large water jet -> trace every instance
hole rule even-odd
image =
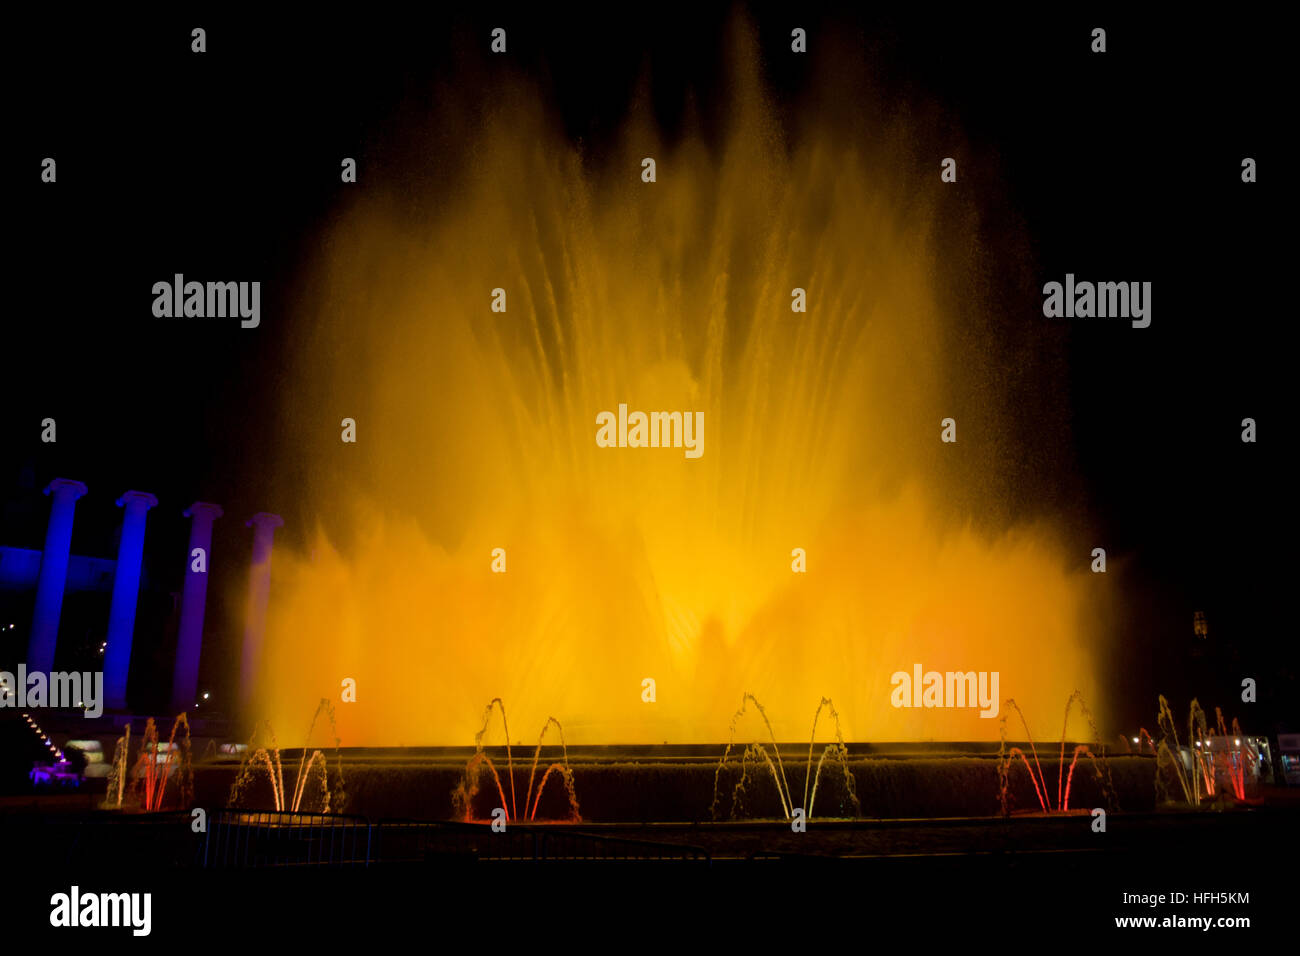
[[[979,299],[981,253],[942,234],[938,174],[915,155],[945,128],[887,118],[874,130],[781,123],[765,96],[755,50],[742,29],[732,60],[730,127],[719,143],[690,129],[672,144],[635,108],[619,149],[601,163],[563,137],[531,91],[504,87],[485,111],[457,110],[453,94],[428,121],[446,140],[435,183],[416,195],[375,178],[329,231],[298,310],[302,361],[291,373],[281,470],[302,493],[300,521],[315,529],[276,560],[259,713],[280,724],[349,677],[362,692],[338,713],[343,732],[357,744],[463,743],[477,730],[470,717],[482,700],[502,695],[528,726],[562,712],[571,743],[712,742],[737,695],[748,688],[785,718],[775,736],[802,740],[805,702],[831,696],[841,707],[846,740],[993,740],[995,725],[964,709],[898,710],[888,705],[890,675],[915,660],[996,673],[1031,713],[1045,714],[1076,687],[1099,699],[1083,622],[1103,593],[1084,563],[1092,543],[1066,542],[1059,526],[1021,509],[1001,470],[1015,453],[1005,371],[1014,360],[991,339],[969,355],[946,289]],[[620,406],[702,411],[710,437],[699,459],[676,450],[599,448],[597,414]],[[397,151],[391,165],[415,171],[434,160],[428,150]],[[956,415],[960,441],[940,442],[940,421]],[[641,157],[659,157],[657,182],[640,181]],[[355,422],[356,443],[339,441],[342,419]],[[792,290],[805,290],[807,312],[792,312]],[[640,694],[647,676],[658,688],[653,703]]]

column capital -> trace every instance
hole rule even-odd
[[[245,526],[249,527],[278,529],[284,525],[283,519],[279,516],[271,513],[263,512],[259,512],[245,522]]]
[[[183,516],[188,518],[193,517],[205,517],[214,520],[223,516],[224,512],[222,508],[217,504],[199,501],[195,501],[183,512]]]
[[[60,478],[56,478],[49,483],[44,490],[44,494],[65,497],[70,495],[74,501],[88,493],[87,485],[79,481]]]
[[[117,499],[116,504],[120,507],[125,507],[132,504],[143,504],[145,511],[158,505],[158,501],[155,496],[150,493],[130,490]]]

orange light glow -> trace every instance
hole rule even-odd
[[[1037,734],[1059,732],[1061,702],[1077,689],[1103,714],[1085,624],[1095,598],[1087,561],[1093,541],[1065,543],[1057,523],[1006,519],[997,455],[1013,455],[994,371],[953,361],[953,321],[936,291],[942,276],[973,276],[977,254],[940,258],[934,232],[938,155],[924,190],[878,173],[911,157],[916,143],[896,130],[861,148],[814,126],[788,139],[763,94],[755,55],[742,44],[732,85],[731,126],[722,145],[692,133],[668,145],[639,110],[626,126],[621,150],[597,162],[559,135],[532,95],[503,96],[486,116],[457,119],[467,164],[438,163],[423,195],[385,196],[378,172],[328,231],[297,313],[303,360],[291,372],[283,470],[305,475],[316,530],[302,554],[277,542],[260,713],[288,733],[347,677],[357,680],[357,703],[338,708],[339,733],[346,745],[471,744],[487,700],[502,697],[523,740],[554,714],[570,743],[719,742],[745,690],[763,702],[780,740],[805,740],[819,698],[833,698],[847,740],[997,740],[999,722],[970,709],[896,709],[890,705],[890,674],[913,667],[1001,672],[1000,695],[1018,699]],[[623,403],[634,409],[703,411],[705,450],[598,448],[596,415]],[[957,418],[958,443],[940,443],[940,420]],[[657,183],[640,181],[643,156],[657,157]],[[339,441],[342,418],[357,420],[357,444]],[[507,573],[491,573],[492,549],[505,548]],[[806,549],[807,573],[792,573],[792,548]],[[807,313],[791,312],[793,289],[807,290]],[[506,290],[507,311],[489,310],[495,288]],[[656,702],[642,701],[643,679],[655,680]]]

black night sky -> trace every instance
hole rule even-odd
[[[431,8],[417,12],[175,13],[136,15],[25,14],[10,25],[10,110],[6,169],[11,238],[0,366],[0,545],[40,549],[50,504],[40,491],[55,476],[84,480],[91,492],[78,505],[72,553],[113,559],[122,512],[112,502],[128,488],[153,492],[162,503],[150,515],[132,687],[167,687],[189,522],[180,513],[196,498],[221,503],[227,515],[216,525],[203,683],[220,691],[235,659],[250,540],[242,521],[259,510],[286,516],[285,538],[295,537],[294,475],[268,473],[270,450],[285,441],[281,372],[297,344],[289,314],[301,265],[345,202],[338,157],[355,156],[368,176],[386,175],[390,150],[443,82],[491,71],[485,38],[494,25],[510,28],[510,66],[549,87],[569,133],[595,151],[615,133],[640,75],[651,76],[659,120],[671,139],[691,95],[707,117],[722,81],[719,43],[730,13],[726,5],[692,4],[623,14],[494,7],[466,16]],[[905,15],[766,4],[754,13],[771,83],[783,107],[797,103],[811,67],[786,55],[792,24],[808,29],[811,60],[825,36],[860,47],[885,95],[936,103],[957,122],[970,151],[998,168],[1000,199],[980,204],[988,235],[1023,229],[1033,261],[993,265],[1027,281],[1004,292],[1003,324],[1043,323],[1041,283],[1065,274],[1151,280],[1155,315],[1146,331],[1120,323],[1067,322],[1068,368],[1014,370],[1027,433],[1020,508],[1081,515],[1112,559],[1130,615],[1122,632],[1096,635],[1102,680],[1121,692],[1125,722],[1153,724],[1158,691],[1182,708],[1192,695],[1259,732],[1298,731],[1295,640],[1284,617],[1295,511],[1283,453],[1292,440],[1283,400],[1290,366],[1283,193],[1281,52],[1260,49],[1256,17],[1181,20],[1096,8],[1027,14],[923,11]],[[154,319],[150,285],[175,273],[263,280],[262,327]],[[60,649],[96,647],[106,625],[107,593],[67,601]],[[1075,443],[1068,481],[1034,455],[1033,429],[1064,418]],[[0,664],[22,657],[32,594],[0,590],[0,624],[18,624],[0,644]],[[1106,26],[1110,49],[1103,57],[1088,53],[1088,32]],[[1239,702],[1240,679],[1259,681],[1256,711]],[[210,53],[191,55],[188,31],[205,26]],[[1211,637],[1200,643],[1191,632],[1194,610],[1207,613]],[[58,185],[40,183],[42,157],[58,158]],[[1244,156],[1259,161],[1259,183],[1240,182]],[[57,419],[58,443],[42,444],[40,421]],[[1258,443],[1239,440],[1244,417],[1258,421]]]

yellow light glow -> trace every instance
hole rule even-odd
[[[1063,704],[1076,687],[1101,714],[1084,620],[1095,598],[1086,561],[1093,542],[1064,543],[1052,523],[1006,521],[997,456],[1009,454],[995,372],[953,358],[953,323],[935,289],[975,272],[976,251],[940,260],[935,245],[938,152],[921,190],[897,170],[918,162],[905,130],[885,131],[868,147],[812,125],[788,141],[764,98],[753,51],[740,44],[724,145],[691,133],[669,146],[639,111],[627,124],[621,150],[597,164],[561,137],[531,94],[501,96],[481,119],[456,119],[465,165],[428,155],[427,195],[387,189],[377,173],[328,232],[298,311],[303,360],[288,378],[283,472],[302,473],[319,528],[304,554],[277,544],[260,709],[287,736],[349,677],[357,680],[357,703],[338,707],[339,732],[346,744],[471,744],[489,698],[505,698],[515,739],[532,739],[549,714],[561,720],[570,743],[719,742],[745,690],[762,700],[780,739],[806,739],[818,699],[833,697],[848,740],[996,740],[999,722],[970,709],[893,709],[889,676],[920,661],[927,670],[999,671],[1001,697],[1016,697],[1036,733],[1057,737]],[[678,449],[597,448],[596,415],[623,402],[635,409],[704,412],[704,455],[692,461]],[[957,418],[958,444],[940,443],[940,419]],[[658,182],[641,182],[641,157],[657,157]],[[356,418],[357,444],[339,441],[343,417]],[[807,550],[807,574],[791,573],[791,550]],[[792,289],[807,289],[808,312],[791,312]],[[506,549],[507,573],[490,572],[492,549]],[[506,290],[507,312],[489,311],[494,288]],[[642,679],[656,680],[656,702],[642,702]]]

